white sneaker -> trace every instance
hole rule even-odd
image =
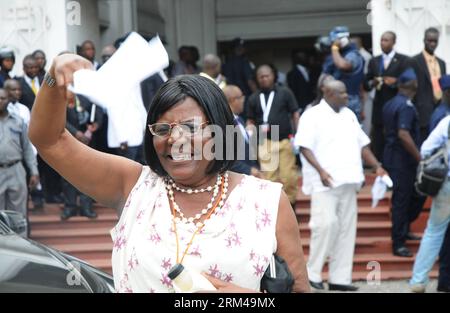
[[[410,285],[410,291],[414,293],[425,293],[426,289],[426,285],[422,284],[413,284],[415,285]]]

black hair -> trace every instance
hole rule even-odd
[[[44,57],[45,59],[46,56],[43,50],[37,49],[39,50],[35,50],[32,54],[33,57],[36,57],[37,54],[42,54]]]
[[[440,33],[438,29],[434,27],[429,27],[431,28],[427,28],[425,31],[424,35],[425,39],[429,33],[431,33],[439,35]]]
[[[222,129],[223,136],[222,140],[224,156],[222,160],[214,159],[208,168],[207,174],[221,173],[231,168],[235,160],[227,159],[226,142],[226,125],[234,125],[234,118],[225,96],[221,89],[212,80],[196,75],[180,75],[165,82],[157,92],[151,104],[149,112],[147,116],[147,125],[154,124],[163,114],[182,101],[189,97],[195,100],[200,107],[207,118],[209,125],[214,125]],[[168,176],[160,162],[153,144],[153,136],[147,128],[144,138],[145,159],[147,163],[154,172],[160,176]],[[220,142],[220,139],[214,143]],[[236,145],[233,149],[236,150]]]
[[[26,55],[23,59],[23,65],[25,65],[26,61],[31,60],[34,62],[36,61],[35,57],[33,55],[30,54]]]
[[[391,31],[387,31],[383,33],[383,35],[386,34],[388,34],[392,36],[393,38],[394,43],[396,42],[397,36],[395,32]]]

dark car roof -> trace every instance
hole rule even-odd
[[[25,239],[12,232],[0,221],[0,293],[5,292],[49,292],[66,293],[107,292],[111,292],[112,280],[110,276],[95,269],[83,262],[40,244],[31,240]]]

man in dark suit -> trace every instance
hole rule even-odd
[[[58,203],[62,201],[61,196],[60,198],[61,188],[60,183],[61,179],[60,175],[54,170],[37,154],[38,168],[41,178],[43,190],[35,190],[31,192],[32,199],[37,209],[43,205],[43,200],[44,196],[47,203]],[[22,96],[19,101],[31,110],[33,106],[37,92],[38,92],[42,81],[39,80],[39,73],[41,69],[36,59],[31,55],[26,55],[23,60],[23,66],[24,76],[17,78],[21,85],[22,91]]]
[[[249,175],[251,175],[262,178],[262,176],[258,168],[258,164],[256,160],[256,154],[253,154],[253,158],[250,150],[249,135],[245,129],[243,121],[238,115],[243,112],[244,106],[245,96],[240,89],[240,88],[234,85],[227,85],[223,90],[232,111],[235,117],[235,122],[237,137],[237,154],[238,158],[242,150],[240,149],[244,149],[244,159],[238,159],[233,166],[232,170],[238,173]]]
[[[311,103],[314,99],[314,86],[313,86],[311,74],[307,65],[307,57],[305,53],[300,51],[294,51],[292,57],[293,67],[291,71],[287,75],[287,82],[289,87],[295,95],[297,102],[301,110],[303,111],[307,105]]]
[[[413,57],[413,66],[418,78],[418,90],[415,99],[413,101],[417,109],[419,117],[421,137],[421,143],[428,137],[429,125],[432,113],[442,97],[442,90],[440,89],[439,82],[440,77],[446,74],[446,67],[445,62],[434,54],[439,42],[439,31],[435,28],[429,28],[425,31],[424,42],[424,51]]]
[[[381,46],[382,54],[373,58],[369,61],[368,70],[365,79],[364,86],[367,91],[377,88],[373,103],[371,135],[371,148],[378,160],[382,161],[385,142],[385,138],[383,130],[383,119],[382,115],[384,104],[396,96],[398,91],[397,84],[398,77],[407,69],[410,62],[410,58],[404,55],[397,53],[394,49],[396,41],[396,33],[387,30],[381,37]]]
[[[24,76],[16,78],[21,83],[22,91],[22,96],[19,102],[27,106],[31,111],[37,93],[39,90],[42,81],[39,81],[38,75],[40,68],[35,58],[31,55],[26,55],[23,60],[23,66]]]

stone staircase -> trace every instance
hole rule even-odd
[[[98,218],[93,220],[82,217],[74,217],[62,222],[59,217],[61,209],[60,205],[46,205],[42,214],[35,214],[30,211],[31,235],[32,239],[87,261],[94,266],[111,273],[111,260],[112,243],[109,232],[118,220],[115,210],[97,205],[94,210],[98,213]],[[366,184],[358,196],[358,224],[353,273],[354,280],[365,280],[372,269],[367,265],[374,260],[380,265],[382,280],[399,279],[405,279],[410,278],[414,257],[404,258],[393,256],[391,252],[391,244],[390,235],[391,225],[389,203],[389,195],[384,199],[382,199],[376,208],[371,208],[370,188],[374,178],[372,175],[367,175]],[[308,226],[310,201],[308,197],[299,192],[295,208],[300,230],[304,252],[308,256],[310,232]],[[426,208],[412,228],[415,233],[421,235],[424,229],[429,214]],[[416,254],[419,245],[418,241],[407,242],[409,248]],[[437,276],[436,267],[431,273],[433,277]],[[325,279],[327,270],[325,266]]]

